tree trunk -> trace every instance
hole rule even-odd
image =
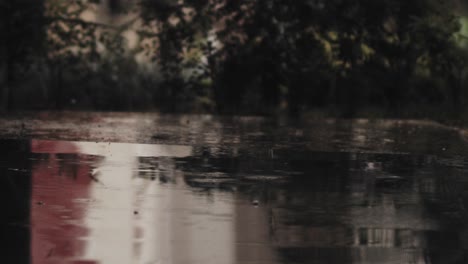
[[[5,111],[8,107],[9,90],[9,86],[7,84],[7,64],[5,58],[4,60],[4,56],[6,53],[6,49],[2,42],[1,44],[0,49],[0,110],[1,112]]]
[[[27,70],[29,65],[34,62],[36,58],[44,54],[44,49],[43,45],[45,37],[44,20],[44,0],[14,1],[0,0],[1,9],[0,10],[0,101],[0,109],[7,110],[11,110],[14,106],[14,102],[13,83],[16,77],[16,66],[22,66]]]
[[[8,107],[9,90],[9,86],[7,84],[7,74],[8,68],[7,70],[8,65],[7,60],[8,62],[8,20],[4,9],[0,14],[0,36],[2,36],[0,39],[0,111],[6,111]],[[0,4],[4,5],[6,4],[4,0],[0,0]]]

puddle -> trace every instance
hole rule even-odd
[[[392,153],[389,144],[409,140],[389,132],[381,147],[372,147],[367,141],[378,137],[367,129],[358,131],[366,136],[353,137],[349,134],[332,132],[355,143],[346,143],[343,139],[331,140],[320,144],[347,144],[347,150],[337,151],[321,148],[312,137],[302,141],[295,137],[304,137],[305,132],[294,132],[294,137],[286,140],[283,136],[253,129],[245,137],[228,134],[229,141],[200,139],[193,144],[150,144],[38,140],[0,140],[0,195],[3,201],[2,232],[2,254],[5,263],[72,263],[76,264],[107,263],[117,264],[140,263],[204,263],[208,264],[267,263],[466,263],[468,259],[468,194],[467,161],[459,156],[432,152],[434,144],[450,146],[447,142],[433,143],[426,149],[410,154],[400,147]],[[467,146],[451,142],[462,150]],[[423,139],[411,143],[421,146]],[[439,135],[450,132],[429,132]],[[261,137],[256,142],[250,137]]]

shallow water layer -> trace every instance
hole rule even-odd
[[[240,119],[214,120],[210,117],[151,117],[145,116],[115,117],[113,129],[109,129],[109,116],[97,123],[105,128],[91,128],[94,121],[82,120],[82,130],[70,125],[66,131],[54,132],[52,121],[43,120],[26,128],[29,138],[0,140],[0,194],[3,204],[3,215],[0,219],[3,263],[70,263],[79,264],[102,263],[140,263],[145,264],[176,263],[246,263],[468,263],[468,182],[466,152],[467,144],[457,133],[431,124],[408,122],[329,121],[295,124],[272,123],[263,119]],[[142,124],[153,129],[141,129],[134,141],[129,136],[132,124]],[[94,137],[100,137],[109,136],[114,142],[96,141]],[[85,134],[72,134],[75,130]]]

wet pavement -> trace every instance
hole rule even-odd
[[[79,264],[104,263],[121,264],[205,263],[209,264],[238,263],[468,263],[468,144],[461,131],[424,121],[378,120],[294,120],[253,117],[229,117],[107,113],[42,113],[0,118],[0,195],[3,207],[1,221],[1,263],[68,263]]]

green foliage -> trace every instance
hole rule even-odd
[[[260,104],[272,107],[287,99],[292,106],[317,105],[321,103],[343,104],[341,98],[348,96],[350,88],[355,96],[346,100],[363,100],[369,103],[384,104],[392,108],[411,102],[411,89],[415,90],[419,80],[435,78],[442,81],[444,88],[439,91],[447,97],[459,98],[462,91],[452,88],[461,76],[455,77],[457,70],[465,68],[466,60],[459,55],[463,52],[456,44],[455,34],[460,30],[459,20],[455,15],[451,1],[428,0],[406,1],[397,0],[383,1],[364,0],[356,1],[335,0],[323,1],[249,0],[227,1],[143,1],[144,13],[143,17],[147,24],[160,24],[159,34],[154,35],[160,44],[157,49],[163,68],[172,73],[181,73],[176,67],[187,68],[182,57],[184,50],[194,48],[202,52],[198,74],[200,78],[190,78],[196,82],[210,77],[216,102],[223,107],[235,110]],[[245,97],[258,97],[260,101],[253,101]],[[382,85],[382,79],[389,81]],[[214,47],[213,40],[219,43]],[[354,98],[363,95],[364,99]],[[205,42],[196,40],[201,37]]]
[[[40,48],[50,73],[64,71],[70,72],[65,76],[80,76],[84,80],[102,79],[113,80],[112,76],[119,75],[119,84],[112,81],[90,82],[88,86],[104,90],[111,95],[113,90],[98,87],[127,85],[129,88],[118,88],[131,94],[144,82],[134,79],[152,80],[145,92],[159,106],[172,111],[196,109],[204,111],[242,111],[270,112],[279,107],[287,107],[294,112],[308,107],[340,106],[348,114],[352,114],[360,104],[383,107],[397,111],[401,106],[416,103],[449,105],[458,111],[465,103],[464,83],[467,76],[466,35],[466,21],[456,16],[452,0],[416,0],[412,1],[394,0],[381,1],[369,0],[350,1],[340,0],[139,0],[136,5],[126,5],[117,0],[111,0],[109,10],[116,14],[130,14],[137,17],[119,25],[102,24],[84,19],[84,14],[101,3],[97,0],[76,0],[70,1],[46,0],[39,7],[45,9],[37,19],[42,21],[44,45]],[[124,34],[133,27],[140,46],[129,52]],[[135,61],[136,55],[148,58],[145,66]],[[98,101],[105,100],[105,96],[100,94]],[[13,23],[14,18],[8,18],[6,23]],[[23,26],[27,27],[31,22],[25,22]],[[78,82],[87,89],[86,83]]]

